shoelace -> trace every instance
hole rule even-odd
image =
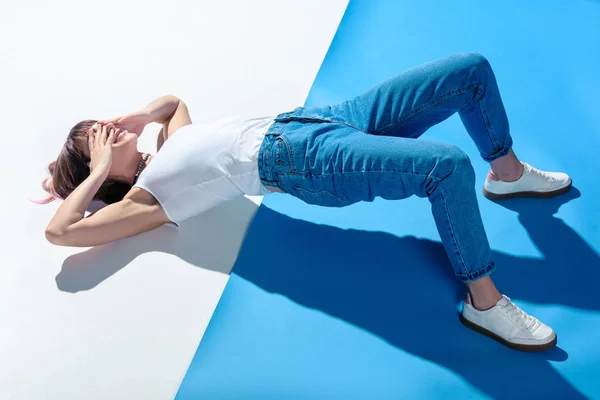
[[[506,313],[510,317],[521,326],[529,331],[536,323],[537,319],[529,315],[523,311],[510,300],[510,298],[506,297],[508,300],[507,304],[501,307]]]
[[[542,171],[536,168],[529,165],[528,164],[525,168],[530,172],[535,175],[539,176],[550,182],[554,182],[558,179],[552,174],[548,172]]]

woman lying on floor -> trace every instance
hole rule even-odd
[[[429,128],[457,112],[484,160],[492,164],[483,189],[486,198],[497,200],[519,197],[550,197],[564,193],[571,188],[571,179],[563,173],[543,172],[519,160],[515,154],[507,117],[493,71],[486,59],[478,54],[464,53],[425,64],[390,79],[355,98],[335,105],[297,108],[274,117],[254,118],[235,118],[202,125],[192,125],[186,105],[174,96],[161,97],[137,112],[107,121],[82,121],[72,129],[58,158],[49,168],[52,177],[43,184],[52,197],[65,199],[46,229],[46,237],[52,244],[70,246],[91,246],[103,244],[153,229],[170,222],[177,224],[224,201],[245,195],[266,195],[273,192],[287,193],[311,204],[340,208],[361,201],[373,201],[375,197],[400,200],[415,195],[429,198],[438,230],[457,278],[467,284],[469,291],[462,310],[461,321],[469,327],[517,350],[538,351],[553,348],[558,338],[551,328],[524,312],[497,290],[490,276],[495,267],[476,199],[474,170],[467,155],[456,146],[436,141],[416,140]],[[137,151],[137,138],[149,122],[162,124],[156,155],[143,154]],[[94,198],[110,204],[86,218],[84,213]]]

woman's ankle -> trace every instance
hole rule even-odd
[[[513,182],[519,179],[522,175],[524,171],[524,166],[516,156],[512,150],[506,155],[491,162],[491,170],[488,175],[488,179],[493,180],[499,180],[505,182]]]
[[[469,286],[468,303],[471,304],[476,310],[484,311],[494,307],[502,297],[501,293],[497,289],[489,276],[487,276],[479,280],[467,283],[468,288]]]
[[[524,165],[519,163],[519,167],[510,170],[506,169],[500,171],[496,171],[492,169],[488,174],[487,179],[491,181],[495,181],[512,182],[516,181],[520,179],[524,172]]]
[[[483,301],[480,298],[478,302],[474,300],[471,293],[468,293],[465,301],[468,305],[469,304],[479,311],[486,311],[494,307],[497,303],[500,300],[501,296],[499,298],[495,299],[487,299]]]

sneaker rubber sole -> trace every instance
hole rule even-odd
[[[462,324],[471,329],[490,338],[495,340],[504,345],[508,347],[519,351],[528,352],[540,352],[549,350],[556,346],[557,342],[557,336],[555,333],[553,340],[547,343],[541,344],[534,344],[530,345],[522,344],[512,343],[508,341],[488,330],[472,322],[467,319],[461,314],[459,313]]]
[[[573,180],[569,179],[569,183],[565,186],[556,190],[547,192],[529,191],[518,192],[503,194],[498,194],[490,192],[483,187],[483,194],[487,199],[492,200],[504,200],[518,198],[549,198],[561,195],[567,192],[571,189]]]

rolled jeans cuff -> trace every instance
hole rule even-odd
[[[513,142],[511,137],[509,136],[506,143],[505,144],[501,149],[490,155],[486,154],[481,154],[482,159],[487,162],[491,162],[499,158],[507,155],[510,151],[513,145]]]
[[[495,263],[492,261],[484,267],[480,269],[464,274],[461,272],[457,273],[456,275],[459,280],[463,282],[470,282],[475,281],[489,275],[494,272],[495,268]]]

